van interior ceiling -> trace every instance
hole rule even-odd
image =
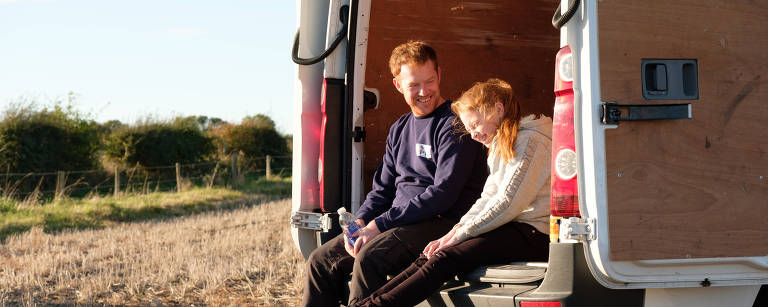
[[[560,3],[556,0],[533,0],[519,1],[491,0],[467,2],[430,0],[426,1],[372,1],[369,28],[367,64],[365,79],[366,87],[379,89],[380,93],[380,103],[378,109],[366,111],[365,118],[366,139],[363,172],[365,194],[370,189],[372,176],[381,162],[389,126],[409,110],[402,97],[394,88],[387,61],[390,52],[396,45],[411,40],[424,40],[436,49],[441,70],[441,95],[447,99],[455,99],[475,82],[494,77],[508,81],[513,87],[525,114],[532,113],[552,116],[554,99],[553,88],[554,59],[559,47],[560,32],[552,27],[552,12]]]

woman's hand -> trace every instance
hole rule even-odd
[[[458,241],[454,239],[455,233],[459,226],[460,225],[455,225],[449,232],[439,239],[431,242],[427,245],[422,253],[428,258],[429,258],[437,251],[450,246],[457,245]]]
[[[442,244],[436,249],[431,253],[433,254],[441,250],[455,245],[459,243],[459,241],[457,240],[455,235],[452,235],[451,238],[450,238]],[[427,257],[429,258],[431,255]]]
[[[431,256],[432,251],[437,249],[440,245],[441,238],[430,242],[427,245],[422,253],[424,255],[428,258]]]

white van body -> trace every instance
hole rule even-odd
[[[761,285],[768,284],[768,150],[768,88],[762,73],[768,70],[768,4],[764,1],[653,1],[575,0],[580,4],[573,17],[556,33],[527,40],[524,33],[538,31],[540,27],[503,23],[496,33],[450,26],[429,31],[431,24],[396,23],[398,14],[414,20],[430,14],[453,21],[511,11],[519,6],[541,15],[560,6],[563,12],[575,1],[557,0],[516,3],[493,1],[451,4],[407,4],[397,1],[343,0],[320,1],[297,0],[299,15],[298,57],[310,57],[324,52],[339,29],[339,8],[350,6],[349,36],[355,44],[342,43],[324,60],[314,65],[297,65],[296,111],[294,135],[293,232],[297,246],[306,257],[322,240],[322,232],[334,228],[331,211],[320,204],[319,190],[323,172],[318,161],[322,140],[318,137],[323,121],[321,107],[323,78],[340,79],[348,89],[350,126],[365,132],[363,141],[352,141],[348,148],[349,194],[343,205],[355,212],[369,187],[372,160],[380,158],[380,152],[370,153],[382,139],[382,122],[392,122],[405,111],[401,96],[392,95],[391,80],[385,67],[389,50],[380,50],[383,43],[402,38],[396,27],[411,27],[413,38],[436,43],[441,66],[460,80],[450,85],[466,88],[474,79],[501,75],[516,86],[541,88],[542,73],[514,79],[525,71],[508,71],[503,67],[450,66],[454,61],[463,63],[474,54],[448,53],[449,49],[484,48],[497,55],[499,47],[511,53],[552,43],[547,73],[551,79],[556,49],[567,46],[573,51],[574,130],[576,146],[580,219],[564,220],[560,230],[560,244],[579,244],[592,277],[606,289],[644,289],[643,306],[751,306]],[[604,125],[603,107],[608,102],[621,105],[688,104],[689,119],[650,122],[625,120]],[[653,98],[646,95],[672,93],[674,82],[665,78],[662,91],[646,91],[646,66],[675,78],[671,63],[684,59],[696,64],[695,96],[687,88],[681,92],[691,97]],[[533,105],[543,94],[523,90],[523,108],[539,112],[551,106]],[[379,109],[370,111],[363,106],[365,91],[375,92]],[[588,225],[588,233],[567,241],[570,222],[573,227]],[[440,38],[452,31],[461,39],[451,42]],[[646,64],[646,60],[661,60],[660,64]],[[649,79],[653,86],[658,86],[658,79]]]

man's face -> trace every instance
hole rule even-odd
[[[439,91],[440,75],[440,68],[435,69],[433,61],[429,60],[422,64],[408,64],[401,66],[401,71],[399,75],[393,79],[394,85],[403,95],[412,112],[416,116],[424,116],[433,112],[443,101]]]

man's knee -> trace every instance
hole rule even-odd
[[[317,271],[319,267],[321,267],[323,262],[326,260],[323,254],[319,249],[314,249],[307,259],[306,264],[307,262],[307,266],[310,271]]]
[[[309,263],[315,263],[320,262],[328,258],[329,251],[326,245],[324,244],[317,248],[312,251],[307,259],[308,264]]]
[[[383,233],[374,240],[371,241],[362,248],[355,257],[355,265],[356,269],[359,265],[366,266],[380,264],[382,259],[384,261],[388,254],[396,251],[397,239],[390,233]]]
[[[326,272],[330,273],[335,270],[343,270],[348,266],[347,262],[351,263],[351,257],[343,250],[339,251],[335,245],[335,241],[332,240],[312,251],[306,261],[308,268],[311,272]],[[344,258],[350,258],[349,260]],[[348,271],[351,268],[347,268]]]
[[[390,233],[384,233],[389,237],[383,237],[378,240],[372,241],[361,249],[355,258],[354,263],[354,271],[363,275],[373,274],[383,276],[396,274],[403,268],[412,262],[415,258],[404,246],[397,238]]]
[[[356,256],[354,262],[354,266],[353,270],[359,272],[364,272],[370,270],[370,268],[375,267],[382,264],[378,256],[378,253],[372,252],[371,253],[371,249],[362,249]]]

